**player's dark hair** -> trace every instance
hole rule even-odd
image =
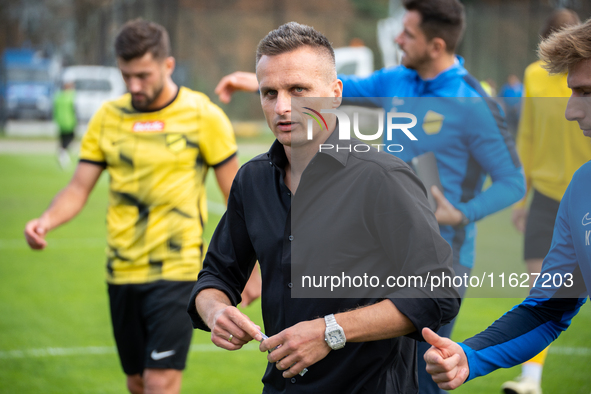
[[[421,16],[421,22],[420,26],[428,39],[440,38],[446,43],[446,49],[448,53],[454,53],[462,37],[465,27],[465,13],[463,5],[457,0],[403,0],[403,5],[407,11],[417,11]]]
[[[170,55],[170,42],[168,34],[165,28],[159,24],[138,18],[127,22],[123,25],[115,40],[115,50],[116,56],[126,61],[141,57],[147,53],[151,53],[154,59],[162,60]]]
[[[568,9],[564,8],[560,8],[553,11],[546,21],[545,25],[541,28],[540,35],[542,39],[548,38],[552,33],[561,29],[565,27],[580,24],[580,19],[578,15],[575,11]]]
[[[312,27],[294,22],[289,22],[270,32],[259,42],[256,53],[256,61],[257,65],[262,55],[273,56],[293,51],[302,47],[307,46],[317,49],[328,56],[326,57],[331,60],[333,65],[335,64],[335,57],[333,47],[326,37]]]

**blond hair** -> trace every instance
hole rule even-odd
[[[581,61],[591,59],[591,18],[582,24],[567,27],[553,33],[546,39],[541,42],[538,48],[538,55],[544,63],[543,67],[553,74],[564,73]]]

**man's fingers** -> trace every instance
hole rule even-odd
[[[426,342],[427,342],[431,345],[441,349],[441,348],[445,348],[449,346],[452,342],[450,339],[440,336],[427,327],[422,329],[422,335]]]
[[[260,342],[262,340],[262,336],[259,329],[257,329],[251,320],[245,315],[236,309],[236,310],[240,315],[241,318],[239,318],[233,322],[245,333],[249,338],[254,339]]]
[[[438,353],[436,349],[432,348],[425,354],[424,358],[427,363],[426,367],[426,371],[430,374],[435,376],[437,374],[445,374],[449,376],[448,382],[451,378],[455,377],[455,372],[452,376],[448,374],[453,371],[457,371],[458,366],[461,360],[460,354],[455,354],[448,358],[443,358],[440,354],[434,356],[434,353]],[[429,351],[432,353],[428,355]]]
[[[444,196],[437,186],[433,185],[431,188],[431,192],[436,201],[438,202],[446,197],[444,197]]]
[[[211,339],[214,344],[219,347],[228,350],[236,350],[241,349],[244,343],[238,343],[240,342],[236,338],[232,338],[232,341],[228,341],[228,339],[229,335],[224,338],[223,338],[219,335],[212,333]]]
[[[453,390],[457,388],[463,384],[467,378],[468,376],[468,368],[464,368],[459,371],[454,379],[448,382],[438,383],[438,387],[444,390]]]
[[[27,242],[32,249],[43,249],[47,244],[44,238],[46,232],[45,228],[41,227],[39,224],[39,220],[33,220],[26,224],[24,235]]]

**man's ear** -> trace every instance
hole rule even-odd
[[[429,46],[429,53],[431,57],[431,58],[436,59],[440,57],[446,53],[447,51],[447,47],[445,42],[442,38],[436,37],[435,37],[430,41]]]
[[[340,79],[336,79],[333,83],[333,89],[334,97],[332,101],[332,108],[338,108],[341,104],[342,100],[343,84],[341,80]]]
[[[174,57],[170,56],[164,60],[164,64],[166,72],[168,76],[171,76],[174,71],[176,63]]]

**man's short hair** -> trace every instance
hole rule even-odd
[[[169,36],[165,28],[159,24],[138,18],[127,22],[123,25],[115,40],[115,48],[116,56],[126,61],[129,61],[135,58],[143,57],[147,52],[151,53],[154,59],[162,60],[170,55],[170,43]]]
[[[553,74],[568,72],[569,68],[584,60],[591,59],[591,18],[583,24],[567,27],[559,31],[554,32],[546,39],[541,42],[538,49],[538,54],[540,58],[544,63],[543,67]]]
[[[262,56],[274,56],[293,51],[302,47],[308,46],[318,50],[326,55],[334,67],[335,63],[335,57],[333,47],[326,37],[312,27],[294,22],[289,22],[270,32],[259,42],[256,53],[256,65]]]
[[[578,15],[575,11],[568,9],[564,8],[560,8],[553,11],[547,19],[545,24],[540,31],[540,35],[542,39],[546,39],[554,32],[560,30],[565,27],[580,24],[580,19]]]
[[[431,40],[436,37],[440,38],[445,42],[448,53],[454,53],[462,37],[465,27],[465,13],[463,5],[457,0],[403,0],[403,5],[407,11],[417,11],[421,16],[421,22],[420,26],[428,39]]]

